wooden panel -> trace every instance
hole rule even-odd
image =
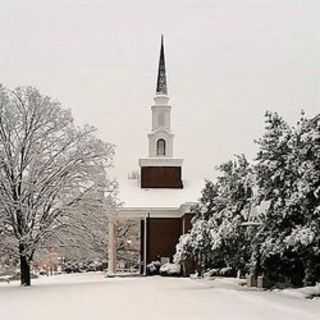
[[[181,218],[148,218],[147,231],[147,264],[155,260],[159,260],[160,257],[168,257],[171,259],[175,253],[176,245],[178,241],[181,234],[182,228]]]
[[[183,188],[181,177],[181,167],[141,167],[141,187],[144,188]]]

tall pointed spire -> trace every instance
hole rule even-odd
[[[161,45],[159,63],[158,72],[157,83],[156,94],[159,95],[167,95],[167,85],[166,72],[165,61],[164,46],[163,35],[161,35]]]

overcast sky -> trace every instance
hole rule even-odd
[[[212,176],[214,166],[230,158],[233,154],[243,152],[251,159],[255,156],[256,148],[252,141],[263,133],[265,109],[277,111],[293,124],[303,108],[310,117],[320,111],[320,0],[139,0],[86,0],[1,0],[0,19],[0,82],[10,87],[21,85],[34,85],[44,93],[56,98],[73,111],[76,121],[81,124],[88,123],[98,127],[100,137],[117,145],[116,167],[115,174],[125,174],[138,167],[138,158],[147,156],[147,134],[151,127],[151,114],[150,107],[155,91],[157,66],[160,46],[160,35],[164,32],[170,101],[172,105],[172,128],[175,134],[175,155],[184,158],[184,178]]]

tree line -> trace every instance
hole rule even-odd
[[[195,262],[198,273],[203,274],[207,269],[229,267],[234,273],[239,270],[241,274],[264,275],[270,286],[283,285],[299,286],[315,284],[320,278],[320,116],[310,119],[302,112],[299,120],[295,126],[290,126],[277,112],[265,112],[265,130],[261,138],[255,141],[259,151],[252,163],[242,154],[218,166],[218,177],[213,181],[206,181],[200,200],[192,209],[193,216],[191,231],[180,238],[174,260],[179,263]]]

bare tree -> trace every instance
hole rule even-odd
[[[85,219],[75,219],[82,209],[97,206],[97,194],[108,192],[109,185],[104,173],[105,169],[111,166],[114,153],[113,145],[101,141],[95,135],[95,129],[89,126],[79,127],[75,125],[70,111],[62,108],[60,103],[40,94],[38,90],[32,87],[20,88],[11,91],[1,86],[0,91],[0,200],[2,229],[12,233],[16,241],[20,261],[21,277],[21,284],[28,287],[31,283],[30,276],[30,266],[36,251],[46,240],[58,237],[67,231],[71,234],[73,230],[86,227]]]

